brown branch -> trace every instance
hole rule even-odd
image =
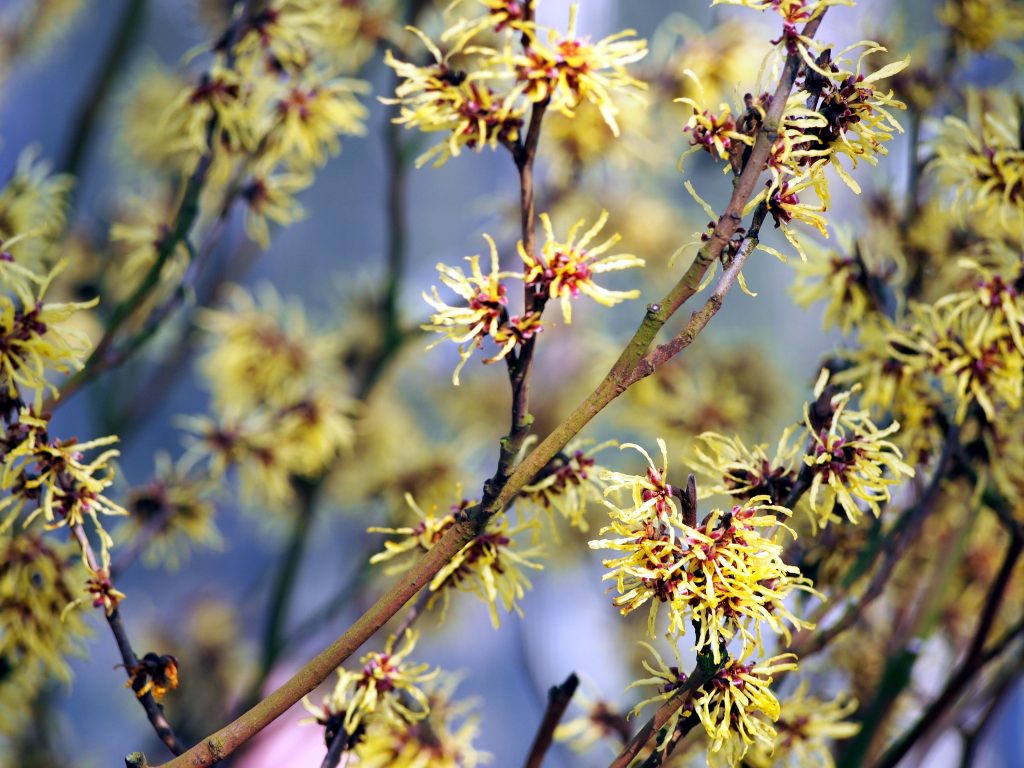
[[[547,707],[541,721],[525,763],[525,768],[541,768],[545,755],[553,743],[554,733],[570,702],[579,684],[579,680],[575,673],[571,673],[561,685],[553,686],[549,689]]]
[[[665,727],[678,710],[691,702],[695,694],[716,675],[717,668],[703,668],[699,662],[686,681],[655,713],[633,737],[610,765],[609,768],[626,768],[647,743],[653,735]]]
[[[799,56],[788,57],[763,127],[754,144],[747,165],[734,186],[732,197],[705,246],[701,249],[693,263],[660,304],[650,304],[639,327],[614,365],[595,390],[516,467],[491,501],[479,505],[449,528],[432,548],[402,578],[380,597],[350,628],[259,704],[162,768],[195,768],[212,765],[232,752],[320,684],[330,673],[374,634],[482,529],[491,516],[503,509],[587,423],[629,386],[628,377],[648,350],[658,332],[679,307],[696,292],[708,267],[718,259],[742,222],[742,213],[762,174],[789,95],[801,66]],[[824,12],[805,26],[802,35],[812,38],[824,17]]]
[[[1024,536],[1013,535],[1000,569],[988,593],[979,621],[965,657],[950,677],[941,692],[910,729],[885,751],[879,760],[874,764],[874,768],[894,768],[906,755],[919,739],[929,732],[948,708],[952,706],[978,673],[1001,653],[1013,638],[1013,634],[1008,633],[986,653],[984,647],[1003,601],[1015,567],[1024,549]]]
[[[146,692],[137,698],[156,734],[172,754],[179,755],[185,751],[185,745],[181,743],[163,712],[163,708],[155,699],[151,692]],[[118,609],[114,607],[110,612],[105,611],[105,617],[114,639],[129,680],[133,679],[133,671],[138,667],[139,661],[130,641],[127,631]],[[90,571],[99,574],[105,573],[97,559],[82,525],[78,524],[73,527],[72,531],[80,546]]]

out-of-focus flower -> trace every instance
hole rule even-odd
[[[303,208],[295,199],[295,195],[308,187],[313,180],[308,175],[299,173],[274,173],[263,175],[255,175],[245,184],[242,194],[246,207],[245,228],[249,237],[264,249],[269,248],[270,240],[269,222],[285,226],[303,218],[305,214]]]
[[[84,580],[85,569],[72,543],[57,543],[41,536],[37,528],[0,536],[0,624],[4,629],[0,634],[0,667],[5,682],[0,687],[0,734],[12,736],[26,723],[35,694],[49,680],[69,681],[72,675],[66,658],[83,654],[82,642],[90,632],[75,598]]]
[[[973,52],[985,52],[998,47],[1000,43],[1011,42],[1024,38],[1024,8],[1014,3],[1007,3],[1000,0],[948,0],[936,13],[940,21],[950,29],[958,49]]]
[[[137,539],[143,541],[143,559],[149,564],[162,563],[174,569],[195,545],[217,549],[222,543],[222,538],[214,522],[216,508],[211,498],[216,487],[210,478],[201,474],[190,474],[174,464],[166,453],[156,455],[156,464],[153,477],[148,483],[132,488],[124,504],[130,516],[127,524],[118,530],[119,538],[131,547]]]
[[[951,115],[944,118],[933,144],[936,158],[933,162],[938,180],[944,187],[955,191],[954,208],[962,218],[977,217],[1010,233],[1024,231],[1024,149],[1020,143],[1020,119],[1016,105],[1010,95],[968,90],[966,94],[967,113],[966,120]]]
[[[522,279],[538,293],[560,300],[564,322],[571,323],[571,300],[583,293],[604,306],[613,306],[623,300],[639,297],[639,290],[615,291],[598,286],[593,280],[593,275],[643,266],[645,261],[630,254],[603,255],[622,239],[616,233],[599,245],[587,248],[607,223],[608,211],[603,211],[598,221],[577,240],[577,236],[585,221],[580,220],[573,224],[564,243],[556,238],[550,218],[545,212],[540,215],[546,238],[540,257],[535,258],[524,250],[522,242],[518,244],[519,254],[528,269]]]
[[[201,363],[201,369],[213,388],[215,406],[219,412],[232,417],[251,414],[254,407],[264,405],[286,409],[332,378],[343,379],[340,363],[334,359],[340,352],[335,338],[331,334],[318,332],[311,326],[300,302],[282,299],[270,285],[264,285],[255,295],[238,286],[230,286],[224,309],[204,310],[197,321],[208,332],[209,348]]]
[[[745,763],[755,768],[809,768],[813,766],[820,768],[835,768],[830,741],[850,738],[859,732],[860,724],[846,720],[857,710],[857,700],[841,696],[827,702],[808,694],[808,684],[805,679],[796,690],[781,702],[781,712],[774,726],[776,732],[772,745],[759,740],[751,745],[750,751],[743,758]]]

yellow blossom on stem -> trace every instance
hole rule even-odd
[[[709,753],[719,753],[728,765],[738,765],[753,744],[770,746],[776,738],[776,731],[772,724],[780,717],[781,711],[778,700],[771,689],[775,673],[796,670],[796,657],[792,654],[784,654],[758,662],[746,662],[735,659],[727,660],[711,681],[694,699],[693,708],[710,739]]]
[[[522,498],[544,509],[557,511],[570,525],[585,533],[589,528],[586,515],[588,502],[603,500],[604,483],[601,479],[602,469],[598,467],[593,455],[616,442],[610,441],[584,449],[584,443],[576,441],[569,444],[564,451],[559,452],[535,478],[533,482],[525,486],[520,493]],[[537,440],[526,440],[522,452],[523,456]]]
[[[812,443],[811,452],[803,458],[813,474],[809,495],[810,508],[816,514],[815,523],[823,527],[840,519],[834,512],[837,504],[850,522],[857,523],[864,513],[858,503],[863,503],[877,518],[881,512],[880,502],[889,502],[892,488],[915,474],[913,468],[904,463],[901,451],[887,437],[899,431],[900,425],[895,422],[884,428],[877,427],[867,412],[853,409],[848,404],[854,392],[848,391],[833,394],[825,389],[828,376],[825,370],[814,391],[826,413],[806,403],[804,421]]]
[[[507,288],[503,280],[510,277],[521,278],[520,273],[500,271],[497,248],[493,240],[485,235],[491,251],[491,271],[485,275],[481,269],[479,256],[466,257],[471,267],[468,275],[460,267],[450,267],[442,263],[436,264],[442,282],[466,302],[466,306],[451,306],[443,301],[435,286],[430,294],[422,293],[424,300],[435,310],[430,322],[420,327],[426,330],[442,333],[442,337],[427,348],[432,348],[447,339],[459,345],[460,362],[453,373],[453,384],[459,385],[459,373],[475,349],[482,347],[483,340],[489,337],[499,348],[496,354],[483,361],[489,363],[505,358],[515,347],[542,329],[538,315],[532,312],[519,316],[510,316],[507,310]]]
[[[323,724],[335,716],[340,716],[345,732],[352,737],[361,725],[371,720],[380,720],[397,725],[416,723],[429,715],[429,700],[420,686],[439,675],[439,669],[430,670],[429,664],[412,664],[405,661],[414,649],[419,635],[412,630],[406,630],[401,649],[395,649],[396,639],[394,635],[389,636],[384,651],[367,653],[360,660],[363,668],[354,672],[338,667],[338,679],[332,692],[325,698],[321,707],[314,706],[307,699],[303,699],[304,706]]]
[[[523,569],[540,570],[543,566],[531,559],[539,553],[537,549],[518,551],[515,536],[532,527],[532,523],[526,522],[511,528],[506,515],[497,520],[492,520],[484,531],[463,547],[435,576],[428,588],[447,602],[449,590],[453,589],[477,595],[487,606],[493,626],[497,628],[500,624],[498,603],[507,611],[523,616],[519,603],[531,585]]]
[[[618,596],[612,601],[624,615],[650,602],[647,635],[656,636],[655,623],[661,603],[669,610],[669,635],[684,635],[687,623],[692,622],[697,633],[695,648],[720,662],[723,646],[736,636],[741,638],[743,655],[761,648],[761,625],[789,639],[788,624],[798,627],[811,626],[791,614],[784,601],[793,590],[811,591],[810,582],[781,560],[782,547],[761,531],[772,531],[780,525],[777,515],[789,515],[789,510],[771,504],[768,496],[757,496],[726,513],[715,509],[698,525],[695,519],[695,500],[682,502],[687,493],[668,485],[664,472],[647,456],[649,466],[644,477],[607,472],[608,493],[630,487],[633,506],[610,505],[612,522],[600,531],[601,536],[611,532],[617,537],[590,541],[590,548],[614,550],[623,554],[602,562],[608,571],[602,579],[614,581]]]
[[[542,566],[531,559],[539,550],[518,551],[515,536],[533,527],[535,522],[527,522],[511,527],[505,515],[490,521],[485,530],[462,548],[434,577],[427,588],[434,593],[428,608],[439,598],[446,609],[452,589],[475,594],[486,604],[494,627],[499,627],[498,604],[522,616],[519,602],[531,585],[522,569],[540,570]],[[371,557],[371,563],[385,562],[397,558],[404,558],[388,568],[387,573],[400,573],[409,569],[422,553],[429,551],[442,535],[474,502],[461,498],[461,488],[457,488],[460,500],[443,515],[437,515],[436,507],[425,513],[409,494],[405,495],[407,503],[419,519],[415,525],[395,527],[373,527],[368,530],[397,537],[384,543],[384,550]]]
[[[549,30],[546,44],[534,36],[522,53],[512,53],[511,49],[505,49],[504,59],[514,71],[518,86],[530,101],[548,103],[550,107],[570,117],[581,101],[587,100],[597,106],[609,128],[617,136],[619,132],[616,116],[619,111],[612,94],[623,92],[633,95],[647,86],[627,73],[627,65],[637,62],[647,54],[646,41],[633,38],[634,30],[626,30],[593,42],[576,34],[578,4],[571,4],[568,32],[563,33],[553,29]]]
[[[556,238],[550,218],[545,212],[540,215],[546,238],[541,254],[537,259],[526,253],[521,241],[518,245],[519,254],[527,268],[523,280],[538,293],[560,300],[564,322],[571,323],[571,300],[583,294],[606,306],[613,306],[623,300],[639,297],[639,290],[617,291],[606,289],[593,282],[593,275],[643,266],[645,261],[630,254],[603,255],[622,239],[616,233],[599,245],[587,248],[607,223],[608,211],[603,211],[596,223],[577,240],[577,236],[585,221],[578,220],[570,230],[564,243]]]

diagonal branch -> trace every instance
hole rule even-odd
[[[518,465],[488,503],[477,506],[445,532],[438,542],[344,633],[259,704],[176,759],[165,764],[160,768],[195,768],[212,765],[226,757],[315,688],[387,622],[409,600],[474,537],[492,516],[503,510],[548,462],[588,423],[637,379],[630,379],[640,361],[644,358],[659,331],[685,301],[696,293],[708,268],[719,259],[742,222],[742,214],[762,175],[788,99],[802,64],[798,56],[789,56],[786,62],[764,123],[742,174],[736,181],[730,201],[708,240],[686,272],[660,303],[650,304],[640,325],[614,365],[595,390]],[[691,322],[694,338],[716,312],[706,307],[706,315],[697,312]],[[802,35],[813,38],[824,16],[824,11],[804,27]],[[723,276],[722,297],[736,278]]]

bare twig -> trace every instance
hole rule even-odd
[[[162,707],[155,699],[150,691],[136,697],[144,710],[148,719],[157,735],[173,755],[181,755],[185,750],[185,745],[181,743],[164,714]],[[110,612],[105,612],[105,617],[116,643],[123,665],[130,681],[139,663],[138,658],[132,646],[125,626],[118,609],[114,607]],[[82,525],[78,524],[73,527],[73,533],[79,544],[90,570],[94,573],[102,574],[103,570],[98,561]]]
[[[555,730],[564,714],[579,684],[579,680],[575,673],[571,673],[561,685],[551,686],[548,695],[548,703],[525,763],[525,768],[541,768],[545,756],[553,742]]]

